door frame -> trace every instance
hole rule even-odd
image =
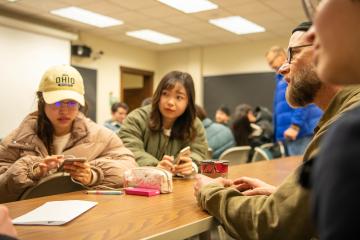
[[[143,76],[144,82],[144,88],[147,89],[148,89],[150,97],[153,93],[154,76],[154,72],[140,69],[132,68],[124,66],[120,66],[120,98],[123,103],[124,101],[124,74],[130,74],[139,75]]]

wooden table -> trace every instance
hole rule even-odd
[[[40,240],[43,239],[63,239],[67,240],[74,239],[158,239],[183,239],[201,233],[210,229],[216,224],[212,216],[209,215],[198,207],[193,192],[193,180],[174,180],[174,192],[170,194],[164,194],[150,198],[138,196],[126,195],[88,195],[81,192],[75,192],[9,203],[5,204],[9,208],[12,219],[17,217],[39,206],[48,201],[61,200],[86,200],[99,202],[97,206],[70,222],[62,226],[16,226],[19,238],[23,240],[32,239]],[[265,161],[250,164],[235,166],[231,167],[229,174],[230,178],[245,176],[257,177],[277,186],[301,161],[301,157],[292,157],[277,160]]]

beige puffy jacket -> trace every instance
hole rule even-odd
[[[66,155],[73,155],[77,157],[86,157],[91,166],[91,169],[97,173],[97,181],[91,185],[96,186],[100,185],[110,187],[121,187],[123,172],[126,170],[137,166],[131,151],[126,148],[119,137],[109,130],[93,122],[89,119],[85,118],[83,114],[79,113],[74,122],[70,139],[65,148],[63,154]],[[37,111],[26,117],[20,126],[3,139],[0,145],[0,202],[16,201],[26,188],[30,187],[36,184],[40,180],[35,178],[32,171],[39,163],[43,158],[49,155],[45,146],[36,134]]]

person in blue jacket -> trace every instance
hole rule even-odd
[[[276,74],[276,86],[274,94],[273,111],[274,137],[276,141],[281,141],[286,145],[287,149],[288,155],[302,155],[304,152],[313,135],[313,131],[323,113],[320,108],[312,104],[302,108],[293,109],[286,101],[286,92],[287,84],[282,75],[280,74]],[[266,57],[270,67],[276,71],[280,70],[279,69],[286,60],[286,54],[283,48],[276,46],[274,46],[267,52]]]
[[[214,122],[209,118],[208,119],[206,111],[203,108],[198,105],[196,105],[196,112],[197,116],[202,122],[204,126],[209,147],[213,150],[213,153],[212,158],[214,159],[218,159],[222,152],[223,152],[227,149],[235,146],[235,140],[230,128],[222,124]]]

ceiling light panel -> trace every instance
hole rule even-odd
[[[265,28],[239,16],[232,16],[230,17],[221,18],[215,19],[210,19],[209,22],[210,23],[216,26],[239,35],[252,33],[263,32],[265,31]]]
[[[77,7],[72,6],[70,7],[69,7],[57,9],[50,11],[52,14],[77,21],[87,24],[95,26],[101,28],[109,27],[123,24],[123,21],[116,19],[103,15]]]
[[[218,8],[219,7],[215,4],[209,1],[205,0],[157,0],[160,2],[176,9],[186,13],[193,13],[210,10]]]
[[[159,44],[161,45],[175,43],[181,42],[181,39],[168,35],[158,32],[148,29],[144,29],[142,30],[127,32],[126,35],[143,40]]]

